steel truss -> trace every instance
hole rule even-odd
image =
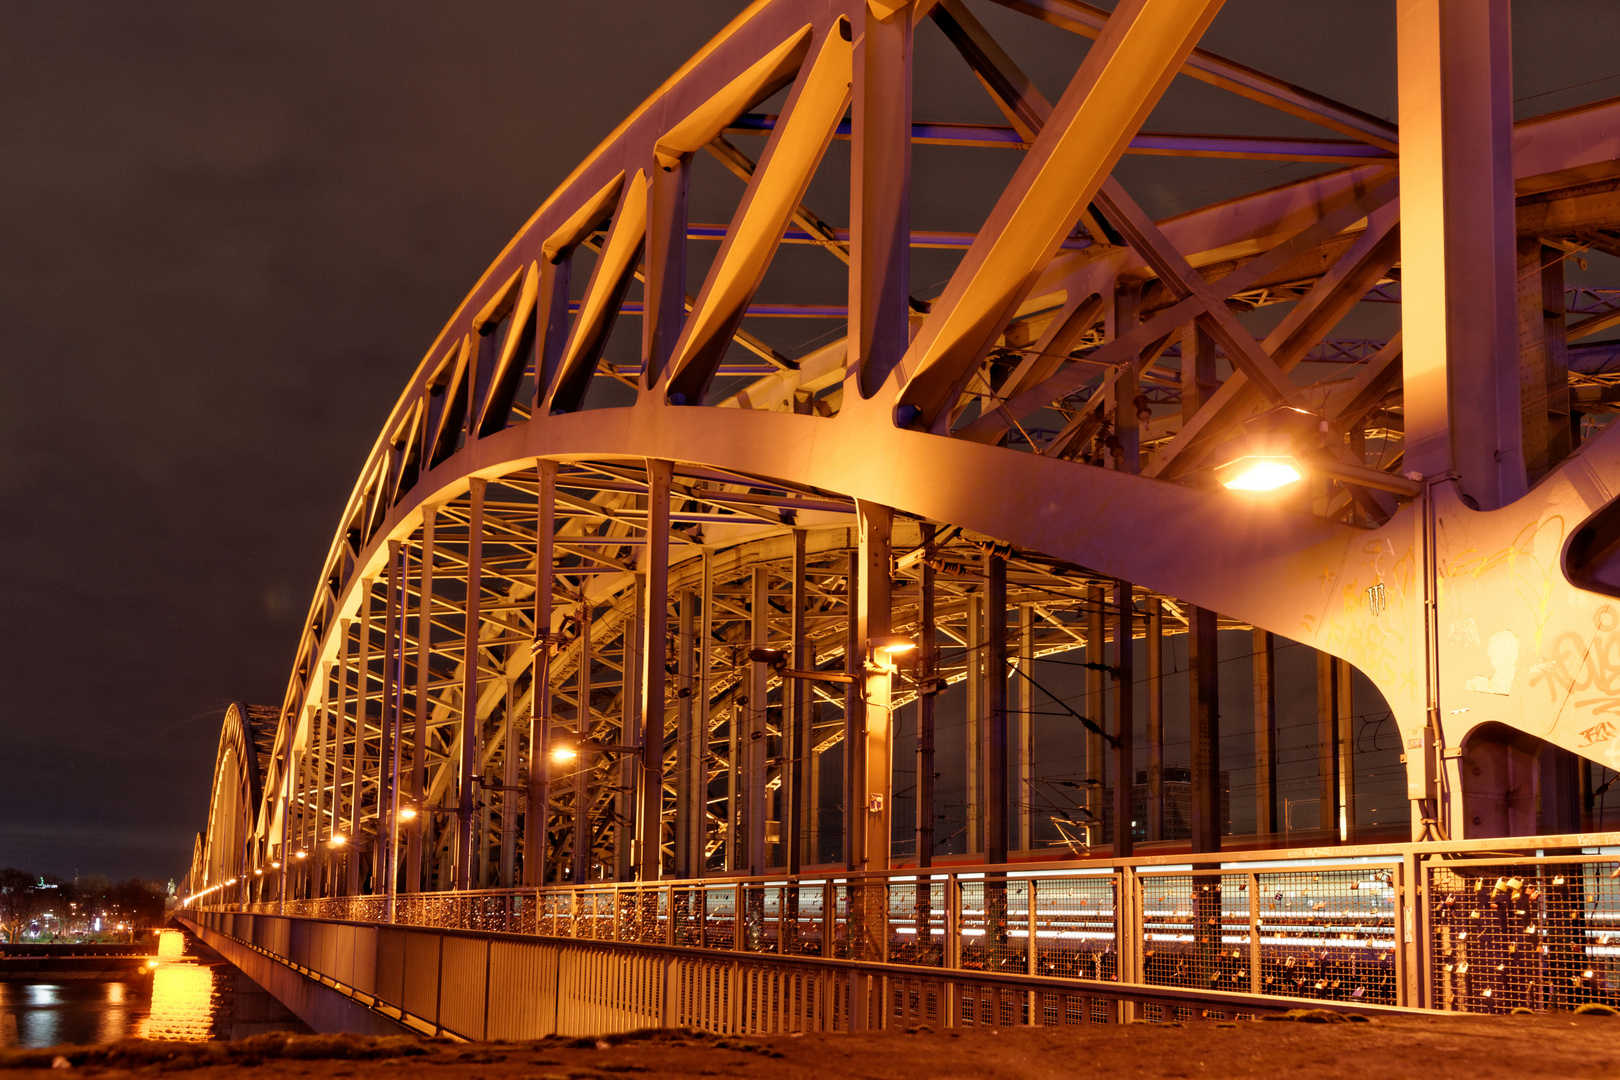
[[[1007,8],[1092,41],[1059,100],[1049,102],[961,0],[759,0],[669,79],[551,195],[474,286],[414,372],[360,473],[312,600],[273,735],[257,754],[226,723],[210,826],[189,886],[275,899],[416,891],[788,871],[827,864],[878,872],[894,863],[894,715],[918,713],[916,862],[933,852],[933,707],[942,690],[965,685],[969,853],[993,865],[1028,847],[1035,799],[1029,737],[1034,658],[1081,650],[1091,679],[1076,719],[1085,789],[1059,812],[1074,851],[1129,855],[1137,767],[1149,776],[1148,839],[1164,837],[1162,639],[1189,634],[1192,851],[1219,849],[1216,630],[1254,631],[1257,702],[1273,693],[1272,633],[1322,653],[1324,821],[1355,819],[1346,705],[1352,664],[1384,694],[1401,735],[1416,834],[1450,839],[1578,830],[1567,809],[1588,761],[1620,768],[1612,711],[1620,438],[1593,422],[1614,409],[1608,350],[1570,346],[1620,322],[1612,291],[1565,288],[1567,258],[1620,251],[1620,102],[1510,123],[1506,1],[1407,0],[1400,9],[1400,127],[1196,48],[1219,0],[1122,0],[1111,15],[1074,0],[1001,0]],[[1332,169],[1155,222],[1110,174],[1124,153],[1304,161]],[[929,232],[910,221],[912,145],[1020,155],[995,207],[976,233]],[[1282,405],[1312,412],[1321,437],[1295,494],[1257,501],[1214,486],[1210,469],[1245,422]],[[1286,140],[1141,132],[1142,121],[1174,77],[1198,79],[1319,126],[1324,138]],[[1007,119],[1004,128],[940,122],[912,92],[913,41],[942,32]],[[720,225],[687,220],[695,157],[710,154],[744,185],[734,216]],[[833,224],[803,202],[831,141],[850,141],[850,222]],[[849,286],[842,305],[769,273],[785,247],[818,246]],[[1278,833],[1273,708],[1256,710],[1259,833]],[[1386,342],[1332,336],[1347,313],[1367,300],[1401,302],[1402,332]],[[961,261],[937,295],[917,290],[907,275],[913,248],[959,249]],[[822,319],[842,336],[796,354],[778,330]],[[621,315],[640,318],[635,363],[604,360]],[[686,293],[688,249],[719,241],[700,290]],[[1238,316],[1262,305],[1289,305],[1273,331],[1257,337]],[[922,659],[895,672],[878,644],[909,634]],[[1131,745],[1136,692],[1149,694],[1147,746]],[[1141,692],[1124,642],[1141,639],[1150,665]],[[1514,796],[1540,784],[1540,808]]]

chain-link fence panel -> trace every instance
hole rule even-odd
[[[1602,860],[1484,863],[1459,862],[1427,866],[1427,900],[1430,1006],[1446,1011],[1499,1012],[1577,1008],[1590,1002],[1620,1007],[1620,861]]]
[[[964,881],[961,885],[961,908],[958,926],[960,967],[969,970],[1002,971],[1027,971],[1029,960],[1029,905],[1030,883],[1026,880],[986,878]]]
[[[1041,878],[1031,881],[1035,897],[1036,973],[1049,976],[1106,980],[1118,980],[1117,898],[1120,879],[1112,874],[1083,877]]]
[[[1257,873],[1256,919],[1261,947],[1255,992],[1271,995],[1395,1005],[1397,998],[1397,904],[1394,867],[1329,869]]]

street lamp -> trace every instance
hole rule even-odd
[[[1322,446],[1326,424],[1317,414],[1291,406],[1280,406],[1248,419],[1244,425],[1245,432],[1223,446],[1221,462],[1215,468],[1216,480],[1231,490],[1257,492],[1275,491],[1300,481],[1306,471],[1300,456]]]
[[[912,651],[916,648],[916,642],[910,635],[896,634],[874,636],[868,643],[874,653],[881,653],[891,656]]]
[[[1230,490],[1252,492],[1270,492],[1296,483],[1302,478],[1303,468],[1295,455],[1296,447],[1291,437],[1274,433],[1244,434],[1231,441],[1223,448],[1224,461],[1215,469],[1216,480]]]

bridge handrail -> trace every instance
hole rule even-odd
[[[1620,832],[1482,841],[1388,844],[1198,854],[1179,852],[1120,859],[907,868],[867,874],[824,867],[793,877],[782,874],[401,894],[392,903],[376,894],[213,906],[215,910],[754,954],[898,964],[906,968],[1089,979],[1119,985],[1167,986],[1302,1000],[1493,1011],[1521,1002],[1544,1009],[1589,1000],[1619,1002],[1610,937],[1620,938]]]

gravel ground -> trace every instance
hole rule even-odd
[[[0,1052],[0,1066],[30,1073],[54,1068],[99,1076],[184,1071],[199,1079],[216,1076],[383,1078],[390,1080],[631,1080],[635,1077],[764,1077],[891,1080],[1001,1080],[1092,1075],[1134,1077],[1284,1077],[1469,1078],[1620,1078],[1620,1017],[1564,1015],[1540,1016],[1405,1017],[1365,1023],[1275,1022],[1210,1023],[1196,1025],[904,1032],[729,1038],[684,1031],[645,1032],[602,1039],[547,1039],[534,1042],[472,1044],[402,1038],[265,1035],[229,1043],[185,1044],[133,1041],[89,1047]]]

